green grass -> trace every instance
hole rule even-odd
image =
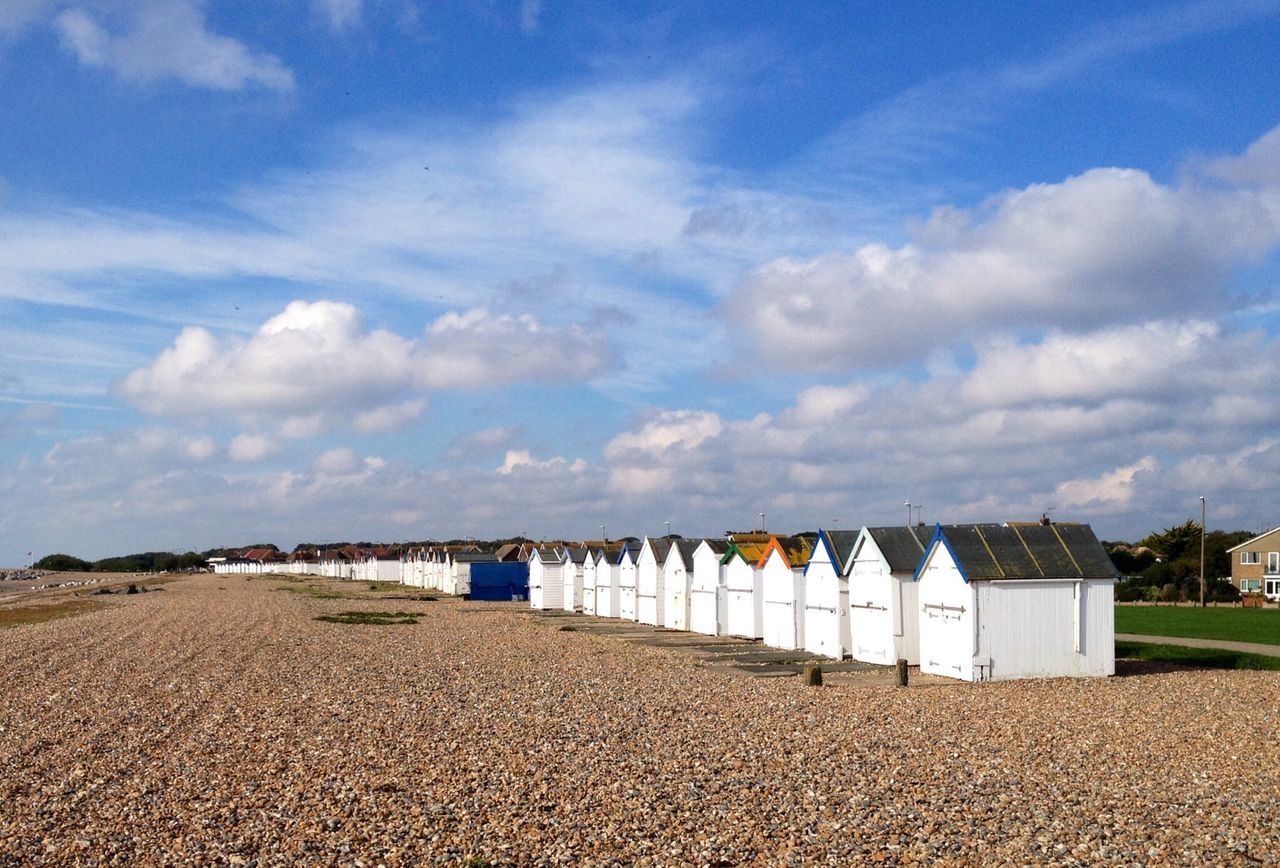
[[[311,597],[315,599],[358,599],[357,597],[308,585],[299,586],[283,587],[273,589],[275,590],[298,594]]]
[[[1158,662],[1213,669],[1242,669],[1280,671],[1280,658],[1218,649],[1196,648],[1121,641],[1116,641],[1116,657],[1120,658]]]
[[[400,612],[360,611],[347,611],[334,614],[316,616],[315,620],[333,623],[352,624],[390,625],[409,624],[418,624],[416,613]]]
[[[1204,608],[1161,606],[1122,606],[1115,606],[1115,632],[1147,635],[1225,640],[1280,645],[1280,610],[1224,608]]]

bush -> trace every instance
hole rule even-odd
[[[59,553],[43,557],[33,565],[35,569],[58,571],[76,571],[81,572],[88,571],[93,567],[90,563],[70,555]]]
[[[1183,594],[1177,585],[1173,583],[1167,583],[1159,590],[1159,600],[1162,602],[1177,602],[1183,599]]]
[[[1148,589],[1129,581],[1123,581],[1116,584],[1115,596],[1116,602],[1137,602],[1145,599],[1146,592]]]

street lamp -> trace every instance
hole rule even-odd
[[[761,511],[758,515],[760,519],[760,529],[761,533],[765,533],[765,513]]]
[[[908,500],[903,504],[906,508],[907,512],[906,526],[909,528],[912,522],[912,503]]]
[[[1203,609],[1206,605],[1205,545],[1206,539],[1206,499],[1203,495],[1199,497],[1202,509],[1201,532],[1200,561],[1200,605]]]
[[[669,539],[671,533],[670,529],[671,525],[670,521],[665,521],[666,535]]]
[[[602,525],[600,526],[602,542],[607,544],[606,525]]]

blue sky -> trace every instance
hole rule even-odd
[[[911,499],[929,522],[1056,517],[1091,522],[1104,538],[1135,537],[1195,515],[1206,495],[1212,528],[1279,524],[1269,482],[1280,465],[1276,268],[1280,234],[1280,3],[1098,4],[688,4],[628,6],[535,2],[431,4],[401,0],[283,0],[272,4],[183,0],[16,0],[0,8],[0,64],[7,122],[0,126],[0,564],[61,550],[82,556],[245,543],[529,534],[549,537],[675,531],[694,536],[766,521],[775,530],[897,522]]]

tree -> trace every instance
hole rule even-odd
[[[92,565],[88,562],[64,553],[58,553],[45,556],[32,566],[36,569],[58,571],[69,571],[82,572],[91,570]]]

